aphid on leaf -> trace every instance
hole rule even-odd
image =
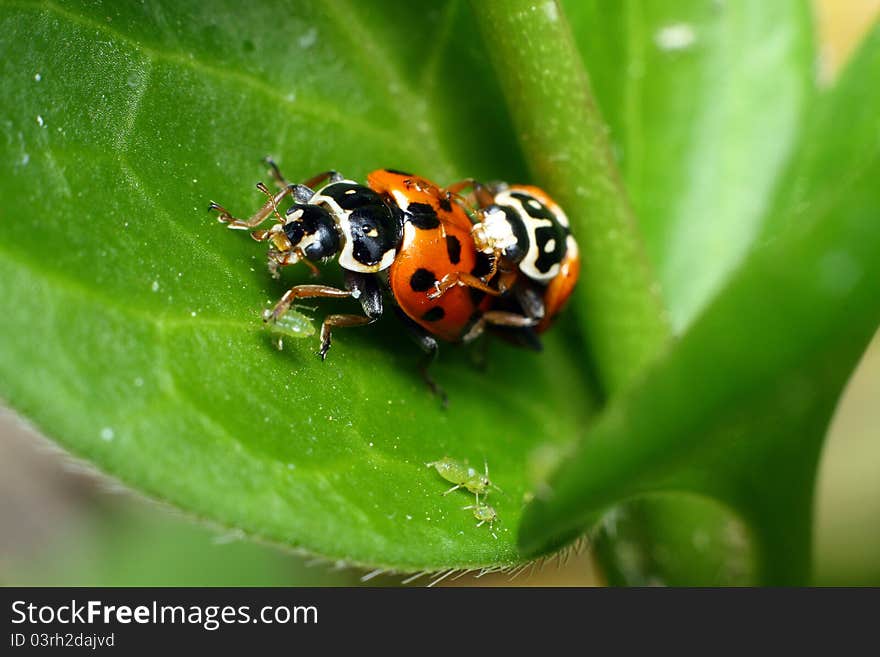
[[[497,519],[497,514],[494,508],[484,503],[478,503],[473,505],[469,505],[462,508],[472,510],[474,518],[479,521],[476,526],[479,527],[484,524],[488,523],[490,530],[492,530],[494,523]]]
[[[290,310],[274,322],[263,324],[267,330],[277,341],[276,343],[279,350],[283,350],[283,339],[288,337],[293,338],[305,338],[314,335],[315,331],[311,318],[299,312]]]
[[[437,461],[427,463],[427,467],[432,467],[447,481],[456,485],[442,494],[446,495],[460,488],[464,488],[470,492],[475,493],[477,504],[479,504],[479,494],[488,495],[489,489],[493,488],[501,492],[500,488],[489,480],[488,464],[484,461],[484,474],[464,463],[447,456]]]

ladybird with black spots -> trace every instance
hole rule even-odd
[[[518,313],[492,309],[492,297],[500,294],[491,284],[491,256],[477,251],[472,236],[472,222],[460,205],[447,198],[436,184],[423,178],[394,170],[384,169],[371,172],[367,178],[369,187],[382,195],[402,213],[403,234],[397,255],[388,272],[388,283],[396,303],[419,344],[430,353],[437,352],[436,339],[469,342],[481,334],[486,325],[532,326],[535,322]]]

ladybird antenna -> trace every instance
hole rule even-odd
[[[260,182],[256,185],[258,190],[265,194],[269,199],[271,203],[273,211],[276,216],[279,223],[283,224],[284,220],[278,210],[277,204],[274,196],[264,183]]]

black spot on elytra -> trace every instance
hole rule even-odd
[[[385,171],[389,173],[398,175],[414,177],[414,174],[391,168],[386,168]]]
[[[470,273],[475,276],[482,278],[491,272],[492,268],[492,258],[490,255],[480,252],[476,253],[476,263]]]
[[[441,198],[439,201],[440,208],[446,212],[451,212],[452,208],[452,204],[448,198]]]
[[[421,316],[424,321],[432,322],[439,321],[445,317],[445,310],[440,306],[435,306],[430,309]]]
[[[417,229],[428,230],[436,228],[440,225],[440,221],[435,210],[430,204],[420,203],[410,203],[406,209],[407,220],[411,222]]]
[[[446,235],[446,241],[447,251],[450,262],[453,264],[459,263],[461,255],[461,244],[458,238],[452,235]]]
[[[435,275],[432,271],[422,268],[418,268],[412,275],[410,279],[410,286],[413,291],[423,292],[433,288],[436,281],[437,280]]]

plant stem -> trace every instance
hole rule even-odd
[[[625,194],[611,150],[607,129],[593,98],[590,85],[568,25],[557,3],[551,0],[538,4],[525,0],[495,0],[491,2],[473,1],[472,6],[502,87],[522,149],[537,182],[547,188],[569,215],[582,255],[581,277],[574,296],[582,324],[605,394],[611,394],[628,385],[650,359],[658,353],[671,335],[663,304],[641,240],[636,221]]]

